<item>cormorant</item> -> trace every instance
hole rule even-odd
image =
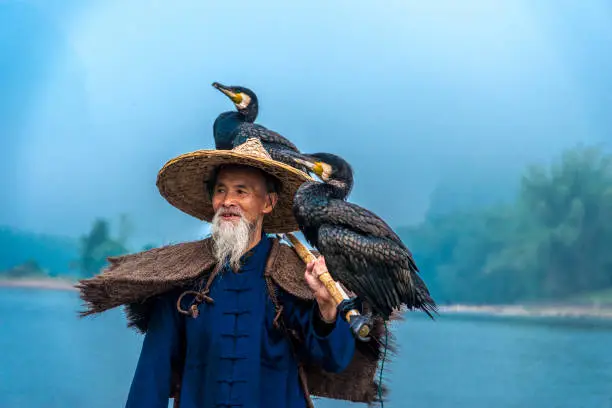
[[[285,137],[254,122],[258,114],[258,100],[256,94],[250,89],[240,86],[227,86],[215,82],[211,85],[227,96],[234,104],[237,110],[221,113],[216,119],[213,126],[213,131],[216,149],[225,150],[230,150],[234,147],[243,143],[249,138],[258,138],[273,159],[307,172],[306,168],[297,164],[293,159],[300,152],[295,145]]]
[[[398,236],[382,219],[372,212],[345,200],[353,187],[353,171],[349,163],[337,155],[326,153],[316,153],[302,156],[297,162],[307,167],[324,182],[309,181],[302,184],[295,195],[293,211],[302,232],[307,241],[323,255],[330,274],[372,307],[373,315],[378,315],[388,320],[393,311],[401,310],[403,306],[413,309],[420,309],[433,318],[432,313],[437,313],[437,307],[425,283],[418,274],[418,269],[411,253]]]

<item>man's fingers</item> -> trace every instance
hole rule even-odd
[[[327,271],[324,258],[321,256],[314,260],[307,263],[305,274],[314,277],[312,278],[317,278],[321,275]]]
[[[317,277],[321,275],[327,271],[324,259],[322,257],[318,257],[315,263],[313,270],[313,274]]]
[[[316,265],[320,268],[324,268],[325,266],[325,261],[322,255],[321,257],[317,258],[316,263]]]

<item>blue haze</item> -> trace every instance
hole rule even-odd
[[[496,2],[484,0],[449,1],[319,1],[213,2],[186,0],[180,2],[100,0],[83,1],[3,0],[0,9],[0,226],[67,237],[65,243],[87,231],[96,216],[113,218],[124,212],[132,216],[135,227],[134,244],[160,243],[198,238],[207,227],[169,206],[155,188],[156,173],[166,160],[187,151],[212,147],[212,124],[217,114],[233,106],[209,85],[214,81],[249,86],[259,95],[261,107],[259,122],[291,138],[303,151],[331,151],[345,156],[356,169],[356,185],[351,199],[373,210],[395,226],[419,222],[430,209],[431,196],[443,203],[469,205],[511,197],[518,173],[530,162],[544,162],[576,143],[612,143],[612,3],[606,0],[576,1],[565,0]],[[398,331],[402,353],[386,373],[393,391],[388,407],[610,407],[612,394],[612,330],[608,323],[584,321],[477,320],[446,316],[436,323],[414,316]],[[84,322],[74,317],[79,304],[74,293],[0,289],[0,408],[111,407],[122,406],[142,339],[127,328],[119,310]],[[74,255],[71,249],[55,261],[64,265]],[[322,400],[318,408],[350,406]]]
[[[610,144],[610,110],[612,94],[612,4],[604,0],[584,2],[523,0],[495,3],[483,0],[460,2],[389,1],[383,4],[361,1],[232,2],[112,0],[50,2],[27,0],[0,1],[0,160],[2,201],[0,205],[0,223],[37,232],[74,236],[87,230],[95,216],[115,217],[122,212],[130,213],[135,223],[135,241],[161,243],[198,237],[207,227],[168,206],[155,189],[155,175],[166,160],[186,151],[212,147],[211,127],[217,113],[231,108],[230,103],[209,85],[213,81],[250,86],[261,99],[260,122],[290,137],[303,151],[333,151],[346,157],[355,167],[357,180],[352,199],[379,213],[394,226],[420,221],[428,208],[430,194],[438,184],[455,186],[457,198],[469,201],[476,188],[504,198],[513,187],[495,181],[513,179],[526,163],[546,160],[578,142]]]

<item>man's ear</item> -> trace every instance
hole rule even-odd
[[[278,197],[277,193],[269,193],[268,192],[267,197],[263,211],[264,214],[268,214],[272,212],[272,211],[276,205],[278,198]]]

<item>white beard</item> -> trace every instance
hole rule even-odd
[[[220,215],[229,210],[219,209],[215,214],[211,224],[211,235],[214,247],[214,255],[220,268],[226,261],[229,261],[230,267],[236,272],[240,267],[240,259],[247,249],[251,241],[254,228],[254,224],[250,224],[239,209],[233,209],[229,212],[240,214],[240,221],[236,224],[230,221],[224,221]]]

